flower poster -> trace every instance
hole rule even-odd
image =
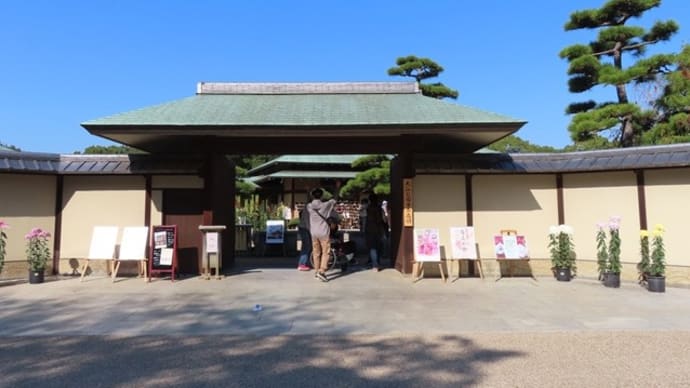
[[[453,259],[477,259],[476,244],[474,231],[474,227],[450,227],[451,254]]]
[[[497,259],[525,259],[529,257],[525,236],[507,235],[496,235],[494,238],[494,245],[495,255]]]
[[[505,259],[506,257],[503,239],[504,236],[500,235],[495,235],[494,238],[494,249],[495,255],[497,259]]]
[[[426,229],[414,229],[414,244],[415,260],[419,262],[428,261],[440,261],[441,259],[440,255],[439,234],[438,229],[433,229],[430,228]]]
[[[525,259],[529,258],[529,254],[526,241],[525,236],[518,235],[516,238],[517,245],[518,251],[518,258],[521,259]]]

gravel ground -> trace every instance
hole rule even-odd
[[[92,336],[46,337],[0,337],[0,387],[424,387],[450,387],[469,386],[494,387],[690,387],[690,331],[646,331],[580,332],[562,332],[506,333],[473,332],[454,335],[352,335],[330,336],[156,336],[134,337]]]

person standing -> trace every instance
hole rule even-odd
[[[312,242],[312,253],[316,272],[315,277],[324,282],[329,282],[326,273],[330,252],[330,228],[328,224],[327,219],[333,211],[335,204],[335,198],[324,202],[321,199],[323,195],[323,190],[319,188],[312,190],[312,195],[313,199],[307,206],[309,214],[309,226]]]
[[[300,271],[308,271],[311,269],[308,264],[308,262],[312,252],[312,243],[309,225],[309,214],[306,203],[304,207],[299,214],[299,220],[298,231],[301,242],[300,254],[297,269]]]
[[[369,195],[369,205],[367,209],[367,213],[365,231],[365,235],[366,243],[373,270],[377,272],[380,270],[380,262],[382,251],[383,236],[385,228],[384,223],[384,219],[378,197],[374,192]]]

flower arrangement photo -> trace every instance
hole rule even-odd
[[[50,233],[39,228],[33,228],[29,233],[25,235],[25,239],[27,240],[26,253],[29,266],[29,277],[30,283],[39,283],[43,282],[44,271],[50,258],[49,238],[51,237]]]
[[[553,270],[555,271],[557,280],[564,281],[569,281],[576,271],[574,245],[573,237],[574,231],[572,227],[567,225],[559,225],[549,227],[549,246]]]

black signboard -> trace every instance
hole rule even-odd
[[[149,272],[150,276],[154,274],[170,274],[172,280],[174,281],[175,272],[177,271],[177,225],[161,225],[159,226],[153,226],[151,230],[151,251],[149,265]]]

